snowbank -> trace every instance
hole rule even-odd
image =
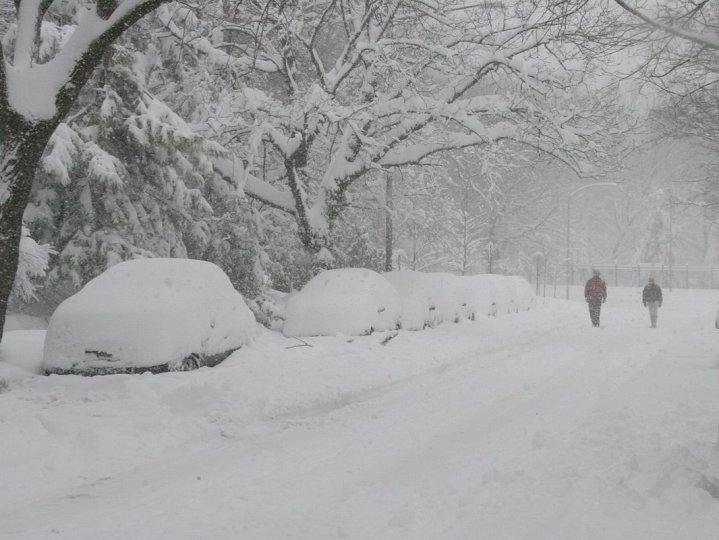
[[[4,329],[5,332],[19,330],[43,330],[47,329],[48,324],[47,320],[37,316],[15,313],[7,313]]]
[[[43,346],[45,334],[45,330],[14,330],[4,332],[2,342],[0,345],[0,362],[8,364],[20,369],[23,372],[36,374],[40,374],[42,370]]]
[[[395,329],[400,325],[401,303],[397,290],[383,277],[372,270],[347,268],[325,271],[308,282],[303,289],[290,297],[287,304],[286,319],[282,333],[288,337],[341,334],[350,335],[365,335],[375,331],[382,331]]]
[[[114,266],[90,282],[79,292],[62,303],[52,316],[48,328],[44,353],[45,368],[52,371],[106,369],[121,370],[159,366],[180,362],[191,354],[211,356],[234,350],[248,343],[255,334],[257,325],[252,314],[225,274],[216,266],[208,262],[182,259],[144,259],[124,262]]]

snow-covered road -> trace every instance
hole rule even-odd
[[[546,300],[534,311],[481,322],[447,325],[422,332],[403,332],[383,347],[380,335],[351,339],[339,337],[309,339],[313,347],[284,348],[295,343],[268,334],[215,369],[195,373],[95,378],[25,376],[5,366],[6,391],[0,395],[0,538],[133,539],[283,538],[692,539],[716,540],[719,534],[719,332],[713,328],[717,292],[677,291],[667,294],[656,331],[650,328],[636,290],[610,290],[600,329],[590,327],[584,304]]]

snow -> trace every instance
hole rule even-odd
[[[452,274],[444,273],[428,273],[429,278],[433,283],[436,293],[436,307],[442,322],[458,322],[461,320],[470,318],[469,308],[461,282],[462,279]]]
[[[401,271],[386,275],[399,291],[403,302],[403,328],[410,329],[419,329],[418,322],[421,317],[426,315],[426,307],[417,304],[418,300],[426,299],[432,308],[432,315],[428,321],[430,326],[440,322],[457,322],[461,320],[481,318],[531,309],[537,305],[534,292],[525,278],[518,276],[507,276],[496,274],[459,276],[443,273],[428,273]],[[404,325],[407,317],[411,321],[410,328]]]
[[[25,301],[29,301],[36,298],[36,285],[32,279],[41,278],[47,273],[49,256],[56,253],[48,244],[38,244],[30,235],[29,229],[23,225],[22,228],[19,250],[19,257],[15,280],[12,293],[14,297]]]
[[[41,0],[27,0],[17,5],[17,16],[18,22],[13,64],[19,67],[28,67],[31,65],[32,57],[31,53],[34,47],[35,31],[37,15],[41,4]]]
[[[235,291],[226,275],[216,265],[202,261],[182,259],[138,259],[117,264],[87,284],[81,291],[64,301],[53,314],[49,323],[44,355],[46,368],[65,370],[98,367],[124,368],[157,366],[179,361],[193,353],[213,355],[236,349],[250,342],[256,331],[256,323],[239,292]],[[111,355],[111,361],[102,360],[88,351],[98,351]]]
[[[70,80],[75,67],[94,42],[112,27],[120,23],[128,13],[149,0],[123,0],[107,20],[101,19],[93,9],[84,9],[79,16],[80,22],[58,53],[46,63],[31,65],[32,53],[39,0],[33,0],[22,3],[22,11],[18,16],[18,38],[15,50],[13,65],[6,64],[7,97],[10,108],[30,121],[49,120],[57,114],[56,99],[58,93]]]
[[[434,300],[436,293],[430,280],[426,278],[427,274],[408,270],[400,270],[382,274],[390,282],[399,295],[402,307],[401,323],[404,330],[421,330],[425,328],[434,326],[441,321]]]
[[[286,324],[284,333],[288,336],[315,335],[330,335],[337,332],[349,335],[361,335],[369,332],[368,328],[384,330],[393,328],[394,324],[378,324],[375,320],[378,306],[383,306],[382,299],[390,295],[399,297],[401,308],[401,328],[407,330],[420,330],[442,323],[454,323],[464,320],[498,315],[498,305],[503,313],[513,313],[535,307],[536,302],[532,288],[524,278],[517,276],[487,275],[459,276],[446,273],[403,270],[384,273],[383,277],[396,292],[387,291],[384,284],[375,292],[368,294],[355,284],[356,275],[367,276],[366,270],[343,269],[322,274],[331,277],[307,290],[303,290],[299,300],[294,300],[293,311]],[[355,307],[364,303],[357,296],[370,299],[371,304],[358,311]]]
[[[401,302],[397,292],[387,280],[376,272],[367,269],[345,268],[325,271],[311,279],[301,290],[290,297],[287,303],[286,319],[283,330],[284,335],[289,337],[340,334],[354,336],[367,334],[373,331],[382,331],[396,329],[400,322]]]
[[[493,306],[493,315],[500,315],[508,313],[512,311],[512,298],[513,292],[505,276],[494,274],[478,274],[471,277],[476,282],[478,287],[484,286],[491,291]]]
[[[471,538],[560,540],[565,539],[714,540],[719,526],[719,450],[716,431],[719,418],[719,367],[716,348],[718,333],[712,326],[717,292],[676,290],[668,295],[656,330],[651,328],[636,289],[613,289],[602,313],[603,327],[591,328],[584,303],[541,299],[537,309],[515,315],[440,326],[420,332],[402,332],[383,347],[384,334],[349,339],[336,336],[307,338],[308,347],[268,331],[215,368],[186,373],[88,378],[26,375],[7,382],[0,392],[0,533],[2,539],[245,538]]]
[[[536,297],[533,288],[525,278],[520,276],[506,276],[506,281],[511,295],[513,311],[527,310],[536,307]]]
[[[30,329],[28,330],[13,330],[4,332],[2,343],[0,343],[0,379],[2,376],[2,371],[8,364],[26,373],[41,374],[42,370],[43,352],[43,346],[45,335],[45,330],[41,329]],[[7,330],[8,324],[5,325]]]
[[[482,278],[481,275],[469,275],[461,278],[462,282],[463,297],[468,305],[468,311],[472,314],[474,319],[497,315],[497,307],[495,301],[495,285]]]
[[[263,181],[248,173],[244,167],[241,160],[234,156],[229,158],[215,157],[212,165],[219,174],[233,182],[241,191],[250,196],[266,202],[278,208],[286,210],[289,212],[294,212],[294,201],[291,194],[280,190],[268,183]]]
[[[4,331],[25,330],[45,330],[47,327],[47,320],[38,316],[8,312],[6,316]]]

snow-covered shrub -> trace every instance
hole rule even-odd
[[[284,324],[287,299],[289,295],[286,293],[272,289],[267,289],[259,296],[253,299],[246,299],[248,306],[256,318],[257,322],[270,329],[281,331]]]
[[[276,232],[272,231],[268,235],[269,239],[267,250],[270,262],[267,266],[271,288],[288,293],[300,289],[314,277],[314,262],[312,256],[299,245],[296,234],[289,234],[280,231]]]
[[[195,354],[202,364],[202,358],[214,358],[239,348],[253,339],[257,328],[255,320],[240,294],[234,290],[228,278],[216,265],[202,261],[182,259],[144,259],[124,262],[116,265],[88,283],[81,291],[64,301],[53,314],[48,327],[44,353],[45,370],[61,372],[68,371],[81,372],[135,370],[166,366],[170,369],[183,368],[180,363]]]
[[[381,273],[385,270],[385,257],[384,246],[380,247],[373,241],[368,230],[373,224],[362,223],[367,217],[368,212],[355,210],[353,211],[346,211],[344,216],[335,228],[332,237],[332,248],[337,260],[337,267],[358,268],[366,268]]]
[[[290,297],[287,303],[286,319],[283,330],[284,335],[291,337],[319,335],[332,335],[338,333],[349,335],[365,335],[375,331],[384,331],[399,327],[402,307],[399,295],[389,281],[376,272],[366,269],[345,268],[325,271],[311,279],[301,290]]]

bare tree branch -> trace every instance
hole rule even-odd
[[[643,13],[639,10],[630,6],[623,0],[614,0],[618,5],[653,28],[660,30],[664,32],[689,41],[712,49],[719,50],[719,40],[714,36],[710,36],[687,31],[673,25],[666,24],[652,18]],[[705,4],[704,2],[692,11],[695,12]]]

